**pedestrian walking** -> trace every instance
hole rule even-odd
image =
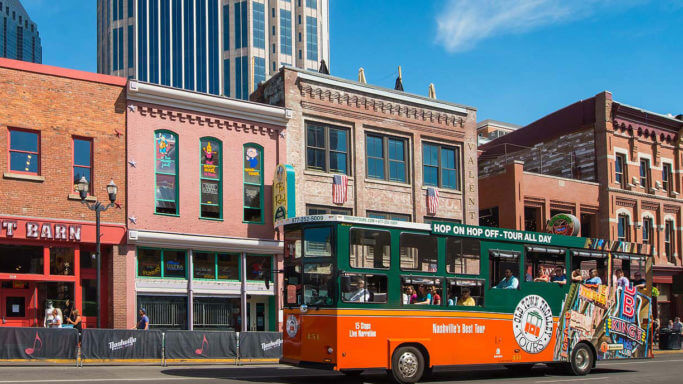
[[[144,308],[139,309],[139,320],[136,328],[140,330],[148,330],[149,328],[149,319]]]

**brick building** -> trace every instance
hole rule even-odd
[[[277,240],[272,219],[272,180],[277,165],[285,160],[285,144],[281,134],[292,113],[284,108],[131,81],[127,93],[128,121],[127,151],[129,196],[128,201],[128,247],[120,256],[117,265],[117,290],[126,301],[114,305],[115,327],[130,328],[136,324],[136,308],[144,307],[150,316],[150,326],[168,329],[225,329],[263,331],[278,331],[280,322],[276,283],[267,286],[263,281],[281,263],[282,243]]]
[[[593,97],[570,105],[480,147],[479,168],[480,224],[525,230],[544,231],[546,220],[558,213],[570,213],[580,218],[583,236],[650,244],[654,249],[654,282],[659,289],[658,312],[663,321],[683,312],[682,214],[683,202],[680,194],[683,187],[683,146],[679,143],[683,125],[682,116],[666,116],[614,101],[610,92],[602,92]]]
[[[0,156],[0,167],[4,175],[0,181],[0,314],[3,320],[1,326],[42,326],[47,301],[60,307],[68,297],[83,314],[86,326],[95,326],[98,311],[96,303],[95,236],[95,213],[84,206],[74,188],[75,182],[83,175],[90,183],[89,201],[109,201],[105,187],[112,179],[120,186],[117,201],[122,202],[126,200],[125,181],[125,79],[0,58],[0,97],[3,101],[0,116],[0,150],[6,155]],[[125,207],[110,209],[102,214],[102,301],[101,305],[102,327],[112,326],[110,307],[114,298],[112,287],[112,262],[125,235]]]
[[[284,132],[287,150],[286,162],[294,167],[296,184],[296,215],[335,213],[378,218],[424,222],[439,219],[473,224],[478,222],[477,165],[476,110],[473,108],[312,72],[286,67],[257,89],[251,99],[291,109],[294,115]],[[335,174],[339,182],[348,177],[347,200],[335,203],[332,191]],[[438,192],[439,205],[434,212],[428,212],[427,201],[428,188]]]

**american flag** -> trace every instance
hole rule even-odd
[[[346,202],[347,198],[348,176],[344,175],[333,175],[333,202],[336,204],[342,204]]]
[[[427,214],[432,215],[436,214],[437,209],[439,204],[439,194],[437,189],[433,187],[428,187],[427,190]]]

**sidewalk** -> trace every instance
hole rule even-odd
[[[655,356],[659,355],[678,354],[683,354],[683,349],[679,350],[664,350],[656,349],[654,350],[654,354]]]

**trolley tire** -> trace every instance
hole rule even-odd
[[[571,353],[570,362],[570,372],[578,376],[583,376],[589,374],[593,366],[595,357],[591,349],[584,343],[578,343],[573,349]]]
[[[395,382],[399,384],[410,384],[415,383],[421,379],[424,372],[424,357],[420,351],[416,348],[411,346],[404,346],[396,349],[392,356],[392,364],[391,373]]]

